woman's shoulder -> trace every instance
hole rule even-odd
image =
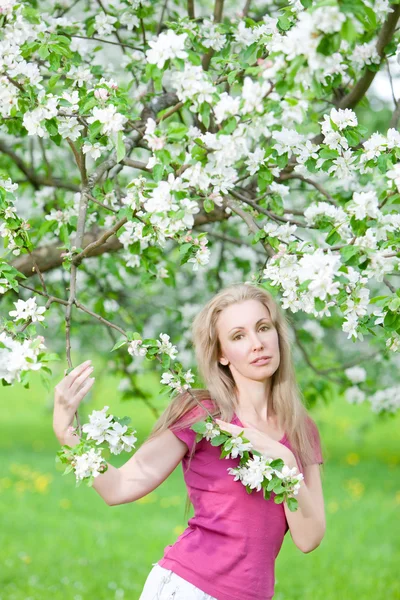
[[[209,413],[215,412],[216,404],[211,398],[211,396],[206,395],[202,389],[201,394],[195,392],[198,390],[194,390],[192,401],[186,409],[182,407],[183,412],[180,415],[174,422],[174,426],[187,426],[187,425],[206,418]],[[185,402],[187,406],[187,396]]]

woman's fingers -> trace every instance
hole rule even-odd
[[[94,378],[88,378],[83,384],[78,392],[76,393],[74,402],[77,410],[79,404],[93,384],[95,380]]]
[[[74,368],[65,378],[66,383],[68,387],[71,387],[74,383],[77,378],[89,368],[91,367],[91,362],[92,361],[88,360]]]
[[[76,376],[74,380],[69,389],[69,393],[74,394],[78,391],[82,384],[86,382],[86,381],[89,376],[93,371],[93,366],[89,365],[80,373],[80,374]]]
[[[244,428],[230,423],[225,422],[219,419],[216,419],[216,422],[220,428],[220,429],[228,432],[234,435],[238,435],[240,433],[244,430]]]

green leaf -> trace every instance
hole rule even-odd
[[[200,107],[200,113],[202,122],[204,125],[206,129],[208,129],[210,124],[210,106],[207,102],[203,102]]]
[[[297,510],[298,506],[298,502],[296,498],[290,497],[287,500],[287,505],[289,509],[291,512],[295,512]]]
[[[341,236],[339,235],[337,231],[337,227],[334,228],[333,227],[327,236],[325,241],[330,245],[332,245],[340,241],[341,240]]]
[[[125,145],[123,141],[123,133],[120,129],[120,131],[118,131],[117,140],[117,163],[121,162],[125,156],[126,154],[126,150]]]
[[[128,342],[126,338],[120,338],[114,345],[110,352],[112,352],[117,349],[121,347]]]
[[[255,62],[257,58],[258,48],[258,44],[259,43],[255,42],[254,43],[247,47],[242,56],[242,60],[246,63],[250,65],[254,63]]]
[[[344,129],[342,133],[348,142],[350,146],[354,146],[358,145],[360,141],[360,137],[358,133],[350,129]]]
[[[317,52],[324,55],[329,56],[333,54],[340,48],[341,40],[340,36],[337,32],[333,34],[323,36],[320,42],[317,47]]]
[[[284,496],[282,495],[277,495],[274,497],[274,501],[276,504],[280,504],[283,503],[284,499]]]
[[[154,180],[157,183],[162,180],[163,175],[164,171],[164,165],[163,165],[159,163],[153,167],[152,172]]]
[[[279,17],[277,23],[277,27],[282,31],[287,31],[291,26],[291,22],[286,15],[283,15]]]
[[[230,134],[235,130],[237,126],[237,122],[236,118],[233,116],[231,117],[225,121],[225,123],[220,132],[221,133],[225,135],[229,135]]]
[[[319,155],[320,158],[327,159],[337,158],[339,155],[337,150],[335,150],[327,148],[324,148],[320,150]]]
[[[211,445],[214,446],[219,446],[225,442],[228,438],[228,436],[224,434],[220,434],[211,439]]]
[[[341,29],[340,34],[342,38],[350,43],[351,43],[356,40],[358,35],[356,29],[352,20],[348,18],[343,24]]]
[[[181,123],[175,122],[173,122],[168,124],[168,138],[172,141],[178,141],[182,140],[186,136],[188,129],[186,125]]]
[[[213,210],[214,210],[214,203],[210,198],[206,198],[203,202],[203,205],[205,212],[209,213],[210,212]]]
[[[273,179],[273,175],[270,169],[267,168],[269,167],[262,166],[259,170],[259,178],[263,180],[268,184],[272,183]]]
[[[341,259],[344,264],[349,264],[351,265],[356,264],[357,261],[355,260],[359,253],[359,248],[353,245],[349,245],[340,249]]]
[[[205,434],[207,430],[206,423],[206,421],[201,421],[194,423],[191,427],[191,429],[197,433]]]
[[[390,296],[384,295],[380,295],[382,296],[376,296],[370,299],[370,304],[374,304],[375,303],[384,305],[385,302],[381,302],[386,300]],[[400,291],[399,289],[398,291]]]

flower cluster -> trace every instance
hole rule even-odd
[[[96,477],[107,470],[108,466],[102,454],[102,450],[107,449],[113,454],[117,455],[124,451],[131,452],[137,440],[136,431],[130,425],[130,417],[125,417],[121,419],[106,413],[109,407],[105,406],[101,411],[94,410],[89,416],[89,423],[85,423],[82,427],[82,436],[80,442],[73,448],[65,444],[57,454],[56,460],[66,465],[65,475],[73,470],[78,486],[84,480],[90,487]],[[77,434],[76,429],[70,428],[73,433]]]
[[[87,434],[87,438],[95,441],[97,445],[107,441],[110,448],[111,453],[117,455],[123,451],[130,452],[134,446],[137,439],[132,428],[127,425],[125,420],[121,421],[112,415],[107,415],[106,413],[109,407],[105,406],[101,411],[94,410],[89,417],[89,423],[83,425],[82,431]]]
[[[21,299],[14,303],[16,309],[13,311],[9,311],[9,315],[13,317],[15,321],[24,320],[30,319],[33,323],[36,322],[40,322],[44,320],[43,314],[46,310],[44,306],[38,307],[36,303],[36,298],[33,297],[28,299],[26,302]]]
[[[222,446],[220,458],[233,459],[240,458],[239,464],[236,468],[229,467],[227,470],[230,475],[234,475],[234,480],[242,482],[248,493],[262,490],[265,499],[269,500],[274,491],[274,503],[281,503],[286,501],[289,509],[294,512],[298,507],[296,496],[304,478],[303,474],[298,472],[297,467],[289,468],[281,458],[273,459],[265,456],[255,450],[250,442],[244,436],[243,432],[236,436],[221,430],[212,417],[208,416],[205,420],[196,423],[190,428],[197,433],[196,442],[204,438],[214,446]]]
[[[159,358],[164,368],[170,368],[171,361],[176,359],[178,351],[176,346],[171,343],[169,334],[160,333],[159,339],[141,339],[140,334],[136,332],[133,335],[134,339],[128,343],[128,353],[134,356],[146,357],[150,359]],[[194,382],[194,376],[190,368],[185,372],[180,363],[176,363],[177,371],[171,370],[163,373],[160,382],[166,385],[171,389],[181,392],[190,388],[190,383]],[[116,343],[113,350],[127,342],[123,340]]]
[[[22,342],[13,338],[4,331],[0,333],[0,380],[3,379],[9,384],[23,381],[25,372],[32,371],[37,371],[43,367],[42,357],[45,346],[43,336],[38,336],[34,339],[26,339]]]

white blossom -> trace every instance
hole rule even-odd
[[[163,32],[154,40],[150,40],[149,43],[150,48],[146,52],[147,61],[151,64],[156,64],[159,69],[163,68],[167,60],[175,58],[180,58],[184,59],[188,56],[186,51],[184,50],[185,42],[188,34],[185,33],[178,35],[172,30],[168,28],[167,32]]]
[[[349,380],[353,383],[360,383],[366,380],[366,376],[367,376],[366,372],[364,368],[357,366],[353,366],[355,367],[348,368],[344,371]]]

